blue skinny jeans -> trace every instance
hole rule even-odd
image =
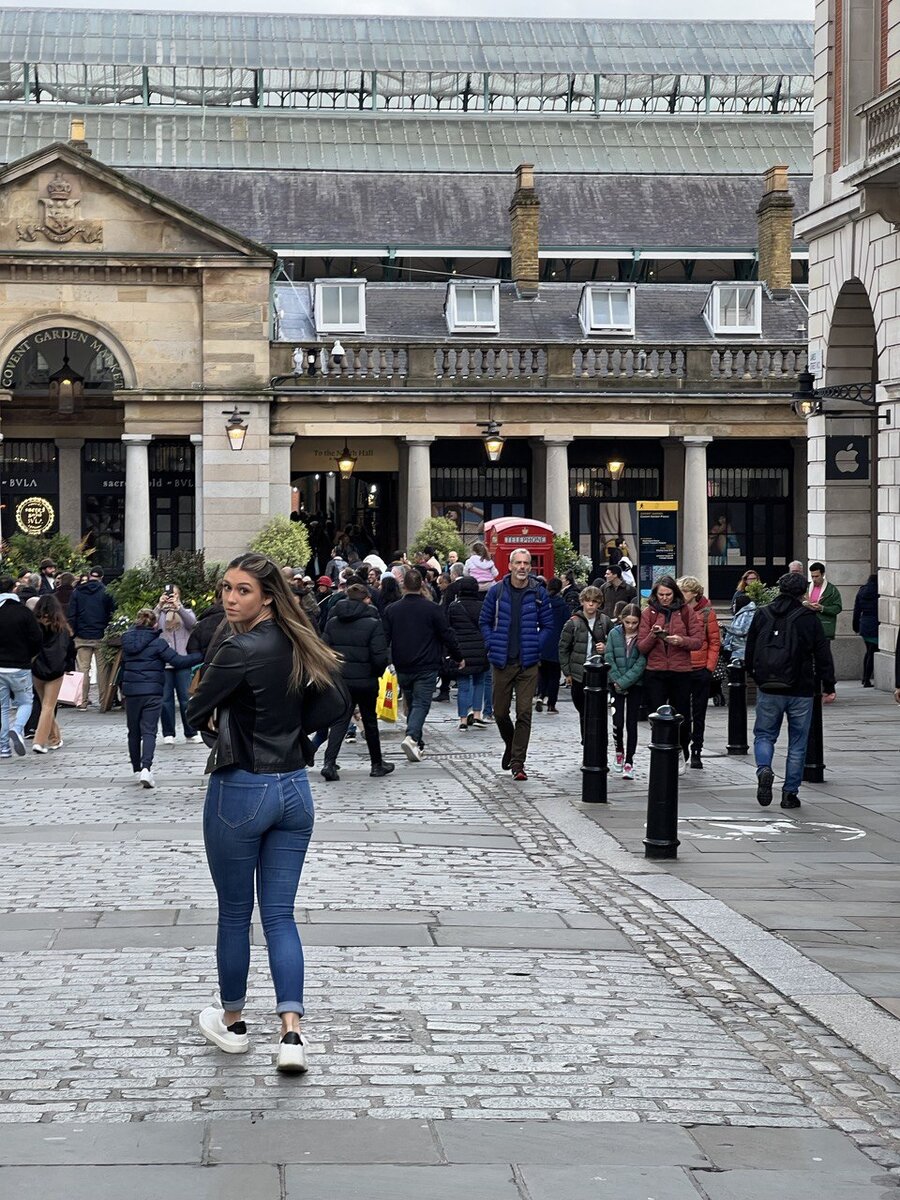
[[[813,710],[813,697],[766,694],[760,691],[757,695],[756,714],[754,728],[754,753],[757,772],[764,767],[771,767],[776,742],[785,716],[788,724],[788,746],[785,769],[784,790],[795,795],[799,792],[802,781],[807,745]]]
[[[460,720],[465,719],[470,711],[483,713],[486,680],[490,679],[490,669],[483,672],[471,675],[458,675],[457,686],[458,716]]]
[[[243,1010],[250,962],[250,929],[255,890],[266,940],[271,974],[275,988],[277,1013],[292,1012],[303,1014],[304,959],[302,946],[294,917],[294,903],[314,823],[314,805],[305,769],[283,774],[256,774],[237,768],[228,768],[213,774],[208,784],[203,823],[206,856],[218,899],[217,962],[221,1004],[226,1012]]]

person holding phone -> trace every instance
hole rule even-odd
[[[165,671],[161,718],[163,744],[175,744],[175,697],[177,693],[185,741],[202,744],[202,737],[190,724],[187,718],[187,708],[192,669],[167,665]],[[165,642],[180,656],[185,656],[190,634],[197,622],[197,616],[182,604],[180,590],[175,583],[166,583],[156,608],[157,626]]]
[[[648,710],[652,712],[667,703],[681,716],[680,738],[682,757],[679,763],[679,774],[683,774],[687,764],[691,739],[691,652],[700,649],[703,643],[703,633],[698,616],[687,603],[673,576],[664,575],[657,580],[652,589],[647,606],[642,613],[637,642],[639,651],[647,657],[644,684]]]

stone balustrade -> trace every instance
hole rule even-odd
[[[867,170],[878,166],[888,160],[900,157],[900,87],[895,85],[862,107],[861,111],[865,124],[865,166]]]
[[[800,342],[785,345],[745,342],[668,345],[584,341],[577,344],[532,344],[463,341],[442,344],[344,343],[344,357],[336,362],[328,347],[319,347],[316,373],[290,377],[292,345],[273,343],[271,347],[271,375],[280,377],[278,389],[373,386],[402,388],[473,388],[597,390],[698,391],[771,391],[781,393],[792,389],[795,378],[806,366],[806,347]],[[305,352],[311,347],[300,343]]]

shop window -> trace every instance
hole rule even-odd
[[[714,283],[710,290],[703,313],[707,325],[713,335],[757,335],[761,333],[761,307],[762,289],[760,284]]]
[[[315,285],[315,322],[317,333],[365,333],[366,323],[365,292],[365,282],[356,280],[316,280]]]
[[[585,336],[602,333],[633,336],[635,329],[634,304],[635,289],[632,285],[610,286],[587,285],[583,288],[578,316]]]
[[[499,285],[478,285],[454,282],[449,284],[444,309],[449,333],[465,333],[470,332],[499,333]]]
[[[654,467],[626,467],[620,479],[616,481],[612,479],[606,466],[598,467],[569,467],[569,487],[570,497],[580,500],[651,500],[660,498],[660,470]]]

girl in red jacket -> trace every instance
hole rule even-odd
[[[695,611],[685,603],[684,596],[672,576],[662,576],[656,581],[642,615],[638,636],[638,649],[648,658],[644,679],[645,695],[648,708],[651,712],[668,703],[682,718],[680,733],[682,759],[679,764],[679,774],[683,774],[686,768],[691,738],[691,652],[700,649],[703,643],[702,629]]]

